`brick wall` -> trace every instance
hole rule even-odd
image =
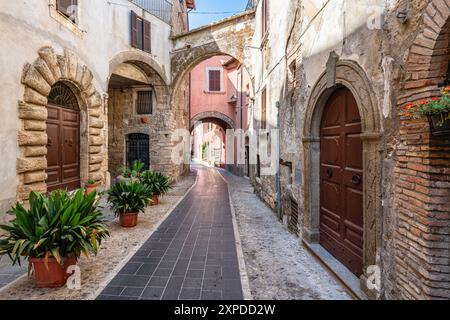
[[[400,297],[410,299],[450,298],[450,140],[432,137],[427,119],[412,120],[403,118],[400,127],[400,143],[397,148],[397,165],[395,169],[396,191],[396,209],[398,213],[397,231],[395,237],[395,259],[396,279]],[[411,102],[439,94],[439,85],[443,82],[449,61],[450,23],[450,1],[432,1],[423,14],[424,26],[411,47],[406,64],[406,76],[402,94],[399,99],[399,107]]]

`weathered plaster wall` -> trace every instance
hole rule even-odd
[[[124,0],[115,1],[118,4],[112,4],[107,1],[88,1],[80,2],[78,17],[79,23],[75,26],[55,12],[54,7],[48,5],[54,0],[26,2],[8,1],[2,4],[0,11],[0,36],[1,40],[0,49],[3,53],[0,57],[0,68],[2,75],[2,85],[0,89],[1,101],[0,114],[3,123],[0,129],[0,143],[2,154],[2,160],[0,166],[1,177],[0,202],[6,207],[16,199],[19,181],[16,168],[17,164],[16,159],[21,157],[18,146],[17,132],[22,129],[18,111],[18,101],[23,99],[24,93],[24,86],[21,82],[23,68],[26,63],[33,63],[38,57],[38,50],[45,46],[53,47],[57,55],[64,55],[64,49],[75,53],[81,64],[86,66],[93,76],[92,83],[101,95],[102,103],[102,110],[107,109],[103,104],[103,95],[107,93],[110,61],[121,52],[133,50],[130,46],[130,9],[142,15],[152,23],[153,30],[152,37],[154,51],[151,56],[162,68],[165,78],[170,78],[170,56],[171,42],[168,40],[171,32],[171,27],[152,15]],[[107,180],[105,176],[107,164],[106,158],[103,167],[103,178]],[[107,143],[102,146],[106,151]],[[106,118],[101,120],[106,124]],[[104,135],[108,134],[105,128]]]

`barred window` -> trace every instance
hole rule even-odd
[[[153,113],[153,93],[150,89],[146,91],[138,91],[137,94],[136,109],[136,113],[139,115],[148,115]]]

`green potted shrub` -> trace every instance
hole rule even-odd
[[[134,161],[134,162],[131,168],[127,166],[122,166],[124,167],[119,168],[119,170],[121,174],[120,175],[117,179],[119,182],[124,182],[132,180],[139,180],[139,179],[141,175],[144,171],[145,164],[142,162],[138,161]]]
[[[159,198],[164,195],[167,194],[170,188],[169,177],[162,174],[162,173],[150,171],[146,171],[141,174],[140,181],[144,184],[151,188],[153,193],[152,200],[152,205],[159,205]]]
[[[95,191],[97,194],[97,189],[100,184],[100,182],[98,182],[92,179],[89,179],[85,184],[85,191],[86,195],[87,195]]]
[[[95,205],[97,193],[93,192],[86,196],[81,188],[72,195],[65,191],[55,191],[46,196],[39,193],[31,192],[29,199],[29,209],[25,209],[21,204],[17,203],[8,213],[15,216],[9,225],[1,225],[0,229],[6,232],[0,239],[0,255],[8,255],[14,264],[21,264],[21,257],[29,260],[29,274],[33,270],[35,286],[39,288],[53,288],[63,286],[67,279],[67,267],[76,264],[80,255],[96,254],[103,239],[109,236],[109,231],[103,220],[103,214]]]
[[[427,99],[425,99],[415,103],[410,103],[403,108],[404,110],[403,115],[409,117],[416,118],[427,117],[429,121],[431,133],[436,136],[450,136],[450,86],[441,89],[441,97],[434,97]]]
[[[107,192],[108,198],[108,202],[112,204],[112,208],[119,220],[122,227],[130,228],[137,226],[138,216],[139,212],[144,212],[145,207],[150,203],[152,195],[152,190],[147,186],[137,181],[124,181],[116,184]]]

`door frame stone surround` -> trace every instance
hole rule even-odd
[[[339,61],[339,57],[332,53],[326,71],[322,74],[311,92],[306,111],[303,130],[304,166],[305,179],[304,188],[304,210],[305,210],[302,233],[304,241],[311,244],[318,244],[320,235],[319,229],[320,223],[320,126],[325,105],[327,101],[336,88],[344,86],[350,90],[356,100],[362,121],[363,159],[364,182],[363,191],[364,242],[363,247],[363,274],[360,279],[361,288],[372,296],[366,287],[367,268],[372,265],[379,265],[379,251],[381,247],[382,210],[381,191],[382,174],[380,145],[382,136],[381,116],[375,96],[367,76],[364,71],[357,63],[347,60]]]
[[[64,55],[58,55],[52,47],[46,46],[38,50],[39,57],[31,64],[27,63],[24,67],[21,81],[24,86],[24,94],[23,99],[19,101],[19,110],[18,114],[20,121],[18,136],[19,155],[17,161],[17,172],[19,179],[17,190],[17,200],[22,201],[27,201],[31,191],[47,193],[46,174],[47,164],[47,127],[46,123],[48,115],[47,106],[47,98],[53,85],[58,82],[63,82],[71,88],[77,98],[80,111],[80,175],[82,183],[88,179],[105,183],[105,161],[106,139],[103,130],[105,123],[103,106],[104,102],[102,97],[93,84],[93,75],[87,66],[82,63],[75,53],[64,48]]]

